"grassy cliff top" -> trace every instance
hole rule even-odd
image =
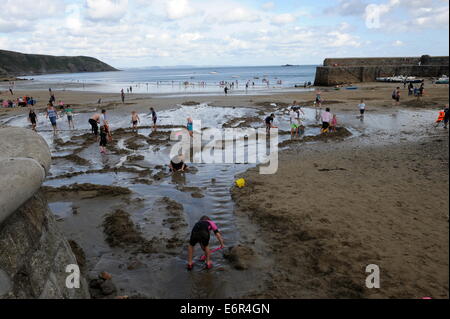
[[[109,71],[118,71],[115,68],[95,58],[83,56],[70,57],[66,56],[54,56],[46,55],[26,54],[10,51],[0,50],[0,77],[9,77],[29,75],[36,75],[58,73],[100,72]]]

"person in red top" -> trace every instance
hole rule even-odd
[[[188,248],[188,262],[187,269],[192,271],[193,265],[193,254],[195,245],[199,242],[201,247],[205,253],[206,257],[206,268],[208,269],[212,268],[212,264],[210,258],[211,253],[209,248],[210,232],[212,230],[219,241],[222,249],[224,245],[223,239],[219,230],[215,223],[207,216],[203,216],[194,226],[191,235]]]

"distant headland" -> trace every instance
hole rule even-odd
[[[117,71],[117,69],[95,58],[83,56],[70,57],[68,56],[54,56],[46,55],[26,54],[10,51],[0,50],[0,79],[14,78],[20,76],[41,75],[45,74],[66,73],[94,72]]]

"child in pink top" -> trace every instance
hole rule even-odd
[[[336,130],[337,122],[337,118],[335,114],[334,114],[330,124],[330,130],[331,132],[335,132]]]
[[[211,252],[209,248],[210,232],[212,230],[219,241],[222,249],[224,247],[224,243],[222,237],[218,228],[214,222],[207,216],[203,216],[194,226],[191,235],[188,248],[188,270],[192,270],[193,266],[193,256],[194,248],[197,243],[200,243],[201,248],[204,250],[206,257],[206,265],[207,269],[211,269],[212,265],[210,260],[210,256]]]

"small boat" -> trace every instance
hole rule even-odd
[[[449,84],[449,77],[445,75],[442,76],[442,77],[438,79],[435,83],[438,84]]]
[[[353,87],[348,87],[344,88],[347,90],[357,90],[358,88],[359,87],[355,87],[351,86]]]
[[[397,83],[420,83],[424,80],[420,79],[415,78],[417,77],[398,76],[395,76],[391,77],[380,77],[376,78],[376,82]]]

